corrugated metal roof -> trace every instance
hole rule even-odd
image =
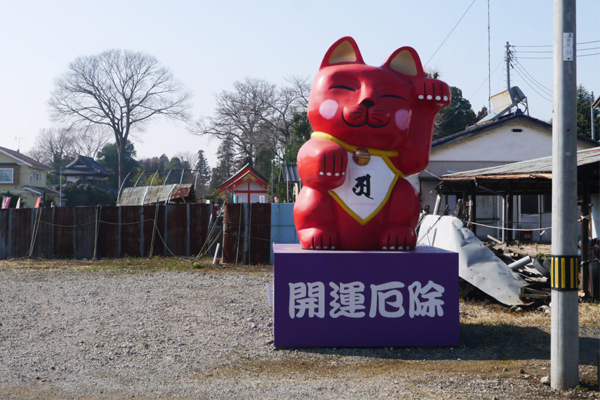
[[[281,165],[281,170],[279,179],[285,183],[292,182],[300,182],[301,180],[298,172],[297,163],[287,163]]]
[[[444,175],[441,180],[460,180],[473,179],[477,177],[484,177],[487,179],[504,179],[510,176],[522,177],[524,176],[550,178],[552,173],[552,156],[508,164],[500,166],[461,172]],[[581,166],[597,162],[600,162],[600,148],[593,148],[578,151],[577,156],[577,165]]]
[[[142,205],[154,204],[158,201],[160,203],[170,201],[177,202],[196,203],[195,193],[193,188],[193,184],[171,184],[173,185],[153,186],[148,186],[124,188],[118,203],[119,206]]]

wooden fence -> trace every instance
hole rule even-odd
[[[239,204],[230,204],[225,207],[223,218],[223,262],[227,263],[244,264],[268,264],[270,260],[271,238],[271,204],[249,203],[243,203]]]
[[[41,258],[69,258],[78,259],[132,257],[157,255],[170,256],[196,256],[206,241],[210,219],[213,209],[211,205],[201,204],[173,204],[156,206],[88,207],[73,207],[0,210],[0,259],[28,257]]]

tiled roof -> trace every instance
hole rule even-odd
[[[300,182],[301,180],[298,171],[296,163],[288,163],[281,165],[280,181],[287,182]]]
[[[524,114],[519,110],[521,112],[516,112],[507,116],[503,117],[498,120],[485,124],[473,126],[459,133],[442,138],[433,142],[432,145],[432,151],[437,147],[450,142],[455,142],[484,133],[490,129],[520,119],[534,124],[540,127],[547,129],[551,131],[552,125],[546,122]],[[579,136],[576,138],[580,141],[586,142],[594,146],[599,146],[600,144],[596,141],[583,136]]]
[[[79,154],[77,158],[62,169],[62,175],[83,175],[106,176],[110,176],[115,174],[100,165],[94,160],[90,157],[80,155]],[[60,173],[57,170],[56,173]]]
[[[52,170],[52,168],[29,157],[17,151],[2,147],[0,147],[0,151],[18,160],[26,163],[38,168],[49,170]]]

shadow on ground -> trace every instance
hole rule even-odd
[[[438,347],[388,348],[293,348],[299,352],[328,354],[366,356],[388,359],[423,360],[481,360],[525,360],[534,359],[549,360],[551,341],[550,334],[538,328],[526,327],[518,327],[510,325],[461,324],[460,330],[461,336],[461,346],[444,348]],[[591,337],[579,337],[580,365],[596,365],[598,353],[600,349],[600,339]]]

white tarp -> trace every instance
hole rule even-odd
[[[514,272],[476,237],[471,230],[464,227],[462,221],[451,216],[425,215],[421,223],[418,236],[418,244],[428,245],[459,253],[459,277],[506,305],[520,305],[524,304],[519,298],[520,289],[527,285],[524,279]]]

